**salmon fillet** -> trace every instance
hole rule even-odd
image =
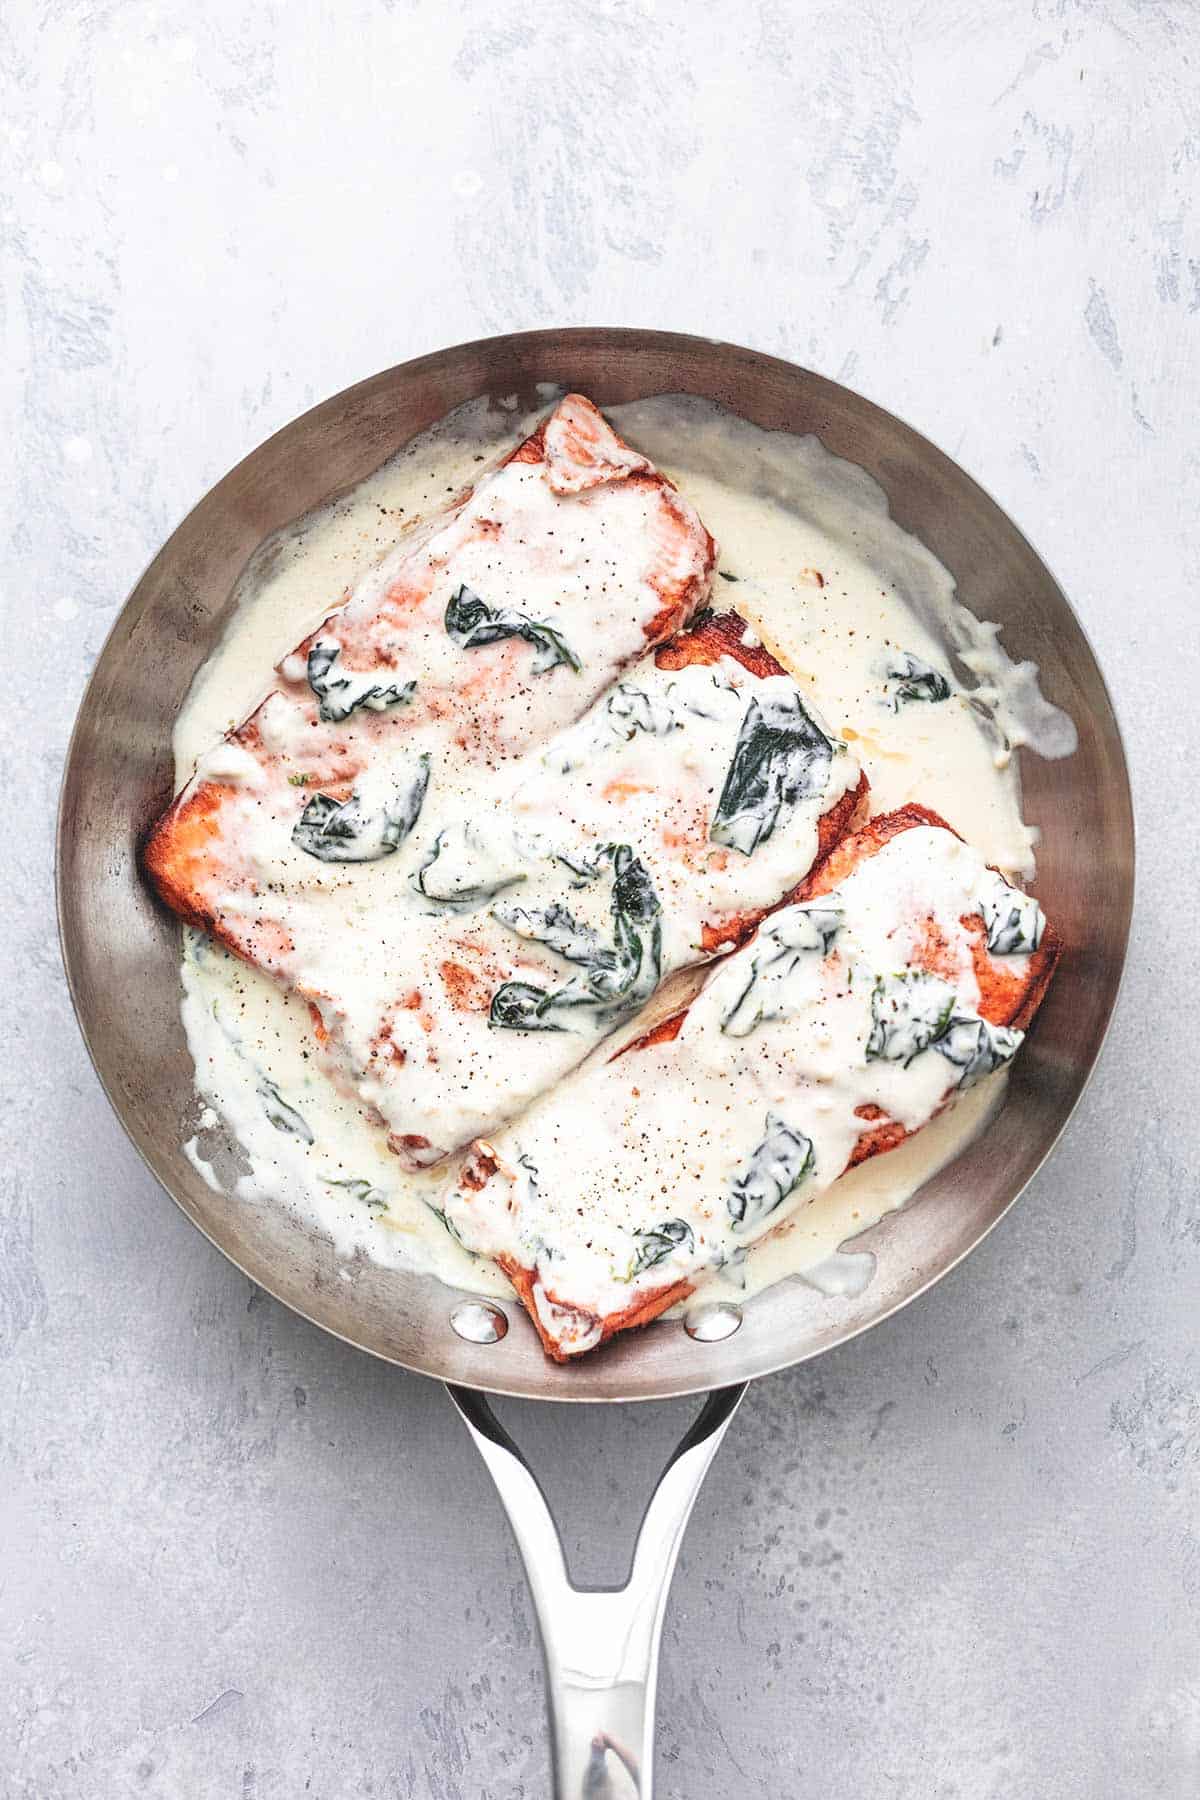
[[[274,887],[310,882],[331,864],[346,869],[393,854],[437,795],[447,769],[495,769],[538,746],[580,715],[636,658],[677,631],[708,595],[716,553],[712,537],[669,481],[619,438],[585,397],[568,394],[527,440],[443,512],[409,531],[278,668],[278,685],[246,721],[200,762],[195,775],[153,828],[143,851],[144,867],[167,906],[286,983],[291,980],[295,947],[287,920],[259,902]]]
[[[592,1063],[496,1140],[473,1146],[446,1201],[446,1216],[467,1246],[492,1255],[513,1282],[548,1355],[563,1362],[655,1317],[692,1291],[704,1274],[780,1224],[851,1166],[893,1148],[935,1116],[960,1090],[1009,1061],[1042,1000],[1061,951],[1061,942],[1032,899],[1011,887],[936,814],[910,804],[844,837],[744,947],[713,970],[697,1000],[620,1050],[607,1064]]]

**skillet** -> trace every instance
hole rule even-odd
[[[668,333],[588,328],[534,332],[484,340],[419,358],[352,386],[286,426],[219,482],[178,528],[135,587],[104,646],[79,710],[61,791],[57,869],[59,920],[66,971],[82,1032],[109,1099],[141,1155],[180,1208],[251,1280],[324,1329],[382,1358],[445,1381],[493,1476],[522,1550],[544,1640],[558,1796],[651,1794],[656,1652],[670,1578],[692,1501],[748,1381],[815,1355],[878,1323],[946,1274],[989,1231],[1031,1179],[1060,1134],[1095,1063],[1118,992],[1133,900],[1133,820],[1123,744],[1103,678],[1081,626],[1047,568],[995,502],[943,453],[894,416],[821,376],[749,349]],[[328,1241],[281,1208],[252,1205],[211,1190],[181,1149],[195,1110],[192,1069],[179,1015],[178,925],[154,903],[137,869],[139,842],[172,793],[171,729],[193,677],[222,634],[239,574],[265,537],[353,486],[444,413],[482,393],[534,402],[541,381],[579,389],[604,406],[663,392],[689,392],[718,402],[765,428],[817,433],[830,451],[864,467],[884,488],[896,521],[917,535],[957,577],[959,597],[980,618],[999,621],[1008,653],[1037,663],[1043,693],[1076,721],[1078,750],[1059,761],[1021,755],[1025,818],[1039,828],[1038,893],[1069,947],[1028,1042],[1014,1066],[1005,1107],[978,1142],[860,1241],[876,1255],[876,1276],[862,1294],[830,1297],[784,1282],[718,1322],[739,1327],[723,1338],[696,1339],[674,1322],[629,1334],[573,1367],[547,1363],[517,1307],[480,1306],[425,1277],[360,1261],[345,1269]],[[709,1400],[668,1465],[647,1509],[625,1587],[585,1592],[571,1585],[556,1527],[536,1480],[490,1409],[485,1393],[595,1402],[666,1398],[708,1391]]]

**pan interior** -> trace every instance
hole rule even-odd
[[[934,1282],[980,1240],[1030,1179],[1065,1124],[1098,1053],[1120,980],[1133,893],[1133,831],[1124,750],[1103,680],[1079,623],[1045,566],[1005,515],[956,465],[906,425],[853,393],[809,372],[741,348],[668,334],[589,330],[522,334],[458,347],[390,370],[321,404],[256,450],[203,499],[150,566],[115,623],[83,700],[64,776],[59,832],[59,911],[66,966],[85,1039],[116,1112],[149,1166],[193,1222],[254,1281],[317,1324],[386,1359],[464,1385],[534,1397],[601,1401],[672,1396],[742,1380],[817,1353],[874,1324]],[[217,1193],[182,1151],[195,1108],[191,1063],[179,1017],[178,929],[150,898],[136,866],[141,835],[171,795],[171,727],[194,676],[220,635],[236,580],[264,538],[356,483],[443,413],[483,393],[532,401],[539,381],[579,388],[605,406],[672,391],[710,398],[766,428],[817,434],[832,452],[864,467],[885,489],[894,518],[921,538],[957,579],[960,598],[978,617],[999,621],[1009,653],[1038,663],[1043,693],[1075,718],[1079,748],[1063,760],[1023,759],[1025,815],[1039,830],[1039,892],[1073,952],[1065,958],[1030,1041],[1015,1065],[1006,1106],[982,1139],[864,1239],[877,1257],[876,1277],[862,1294],[828,1297],[792,1280],[756,1297],[734,1337],[697,1342],[675,1322],[651,1327],[565,1369],[546,1363],[531,1331],[511,1330],[499,1344],[470,1343],[450,1327],[456,1295],[425,1276],[338,1258],[329,1242],[278,1207]]]

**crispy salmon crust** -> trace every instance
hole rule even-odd
[[[657,666],[669,670],[678,670],[695,663],[715,664],[724,654],[732,657],[751,673],[761,678],[788,673],[783,666],[757,638],[742,616],[735,610],[719,612],[714,609],[697,614],[687,638],[677,637],[661,645],[654,653]]]
[[[162,901],[186,923],[207,931],[233,951],[252,960],[243,937],[227,929],[213,901],[205,897],[205,876],[211,865],[211,856],[219,841],[222,786],[211,782],[198,782],[180,794],[152,828],[142,850],[142,865]]]
[[[619,1313],[610,1314],[600,1321],[600,1329],[595,1348],[618,1333],[650,1324],[672,1305],[688,1297],[694,1290],[693,1284],[685,1279],[645,1295]],[[511,1282],[533,1323],[546,1354],[554,1361],[565,1364],[578,1359],[562,1351],[542,1323],[535,1294],[536,1274],[504,1254],[495,1260]],[[542,1284],[544,1296],[554,1305],[559,1304],[553,1293]]]
[[[978,1012],[992,1024],[1023,1030],[1033,1021],[1063,950],[1061,938],[1047,919],[1039,948],[1029,956],[1024,978],[1015,978],[986,951],[986,929],[980,915],[966,915],[961,922],[972,937],[972,953],[981,996]],[[926,807],[912,803],[869,821],[831,845],[821,861],[781,905],[791,905],[825,895],[901,832],[920,827],[941,829],[961,837],[941,816]],[[648,1324],[695,1289],[687,1280],[644,1294],[627,1309],[599,1320],[599,1345],[619,1332]],[[879,1108],[869,1105],[859,1109],[866,1125],[849,1158],[847,1169],[895,1148],[911,1134],[900,1124],[884,1116]],[[531,1317],[547,1355],[563,1364],[577,1359],[557,1346],[539,1318],[534,1291],[536,1273],[505,1258],[500,1262]],[[671,1041],[679,1035],[689,1008],[683,1008],[619,1050],[612,1060]],[[930,940],[917,962],[938,973],[938,945]],[[557,1297],[542,1284],[546,1297],[558,1305]],[[484,1177],[497,1167],[491,1160]]]

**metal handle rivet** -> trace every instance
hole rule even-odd
[[[506,1315],[499,1307],[476,1301],[465,1301],[455,1307],[450,1316],[451,1327],[460,1338],[476,1344],[488,1344],[497,1342],[504,1338],[508,1329],[508,1320]]]
[[[730,1302],[714,1302],[694,1309],[686,1315],[684,1323],[687,1335],[695,1340],[703,1342],[716,1342],[731,1337],[742,1325],[742,1313],[740,1307]]]

